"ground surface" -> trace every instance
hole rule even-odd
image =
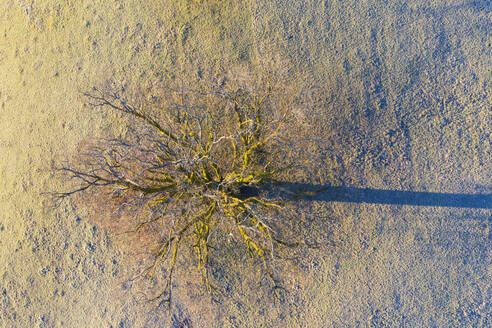
[[[492,191],[491,119],[492,97],[492,4],[488,1],[441,0],[385,1],[257,1],[135,1],[1,0],[0,7],[0,327],[167,327],[188,321],[194,327],[488,327],[492,324],[492,260],[490,195]],[[307,147],[315,158],[308,169],[297,174],[291,182],[364,188],[376,194],[378,190],[489,195],[467,205],[457,200],[453,207],[389,204],[366,197],[362,203],[329,201],[331,197],[300,200],[285,210],[285,219],[305,235],[334,243],[320,250],[306,252],[304,260],[282,269],[290,293],[275,303],[252,277],[258,274],[254,266],[227,254],[223,270],[216,275],[231,286],[227,298],[218,306],[192,285],[178,284],[172,313],[150,310],[140,301],[138,284],[127,281],[137,265],[121,248],[121,240],[96,224],[90,212],[69,202],[54,210],[42,192],[60,189],[64,184],[50,168],[78,150],[79,143],[91,136],[124,133],[120,120],[84,109],[80,91],[111,77],[143,86],[170,68],[190,73],[217,72],[224,68],[246,78],[266,69],[285,73],[306,100],[306,106],[296,109]],[[237,277],[238,269],[247,273]]]

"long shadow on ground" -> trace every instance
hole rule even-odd
[[[492,194],[468,194],[446,193],[422,192],[361,188],[338,186],[340,187],[322,185],[282,182],[278,182],[269,187],[270,191],[275,190],[281,191],[277,195],[286,200],[301,200],[347,202],[360,203],[381,204],[446,207],[473,208],[492,209]]]

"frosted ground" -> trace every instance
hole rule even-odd
[[[491,223],[492,160],[491,156],[492,110],[492,5],[490,1],[354,1],[257,1],[135,1],[1,0],[0,7],[0,327],[178,327],[180,323],[191,323],[193,327],[488,327],[492,326]],[[307,251],[303,259],[282,269],[289,293],[281,300],[272,301],[266,289],[254,282],[258,269],[228,253],[220,278],[231,288],[221,304],[212,304],[202,290],[184,280],[177,284],[172,312],[150,310],[140,298],[141,285],[127,281],[138,265],[122,246],[123,242],[98,224],[93,212],[69,202],[55,210],[41,192],[62,188],[65,183],[52,173],[51,166],[67,158],[88,137],[125,132],[120,119],[88,111],[79,92],[110,78],[144,86],[169,68],[191,73],[227,71],[247,79],[267,69],[288,73],[289,84],[301,92],[307,106],[296,109],[309,152],[316,158],[309,169],[298,173],[291,182],[330,187],[326,193],[290,204],[284,215],[298,232],[331,245],[316,251]]]

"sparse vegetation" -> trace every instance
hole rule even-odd
[[[172,281],[177,259],[183,247],[190,247],[194,250],[197,267],[209,292],[215,292],[209,273],[209,260],[217,243],[217,234],[237,236],[251,256],[259,260],[274,288],[278,287],[271,261],[278,246],[293,247],[302,244],[283,241],[275,227],[275,217],[271,211],[280,205],[268,197],[261,187],[264,183],[272,180],[290,164],[282,162],[282,154],[288,146],[285,131],[292,118],[288,108],[276,105],[271,96],[276,87],[271,84],[259,91],[222,86],[203,91],[192,90],[182,87],[164,88],[159,97],[152,96],[149,101],[137,100],[133,103],[124,96],[123,90],[115,87],[96,88],[85,94],[90,107],[127,114],[130,121],[130,130],[125,138],[106,139],[92,146],[88,152],[59,169],[82,183],[71,191],[58,194],[60,199],[91,189],[107,189],[119,206],[119,210],[132,212],[135,231],[150,227],[158,232],[159,239],[154,242],[152,264],[144,270],[144,277],[155,278],[157,267],[164,265],[167,272],[165,284],[153,300],[170,303],[172,291]]]

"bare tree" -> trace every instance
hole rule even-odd
[[[293,247],[301,244],[284,242],[274,228],[274,217],[269,210],[280,207],[278,203],[261,192],[259,186],[275,178],[279,172],[289,166],[281,162],[288,142],[285,132],[292,119],[288,109],[276,107],[271,100],[272,87],[268,87],[259,93],[238,88],[231,90],[219,86],[204,92],[186,90],[182,87],[165,89],[160,98],[154,97],[148,102],[133,103],[124,97],[122,90],[114,87],[100,89],[96,88],[84,94],[90,107],[123,113],[130,119],[131,127],[127,137],[108,139],[95,145],[76,162],[65,165],[58,169],[81,182],[75,189],[57,194],[60,200],[90,189],[101,188],[109,190],[121,210],[133,211],[135,232],[150,225],[160,233],[153,252],[153,263],[144,270],[144,275],[153,278],[157,267],[164,265],[167,270],[167,276],[161,292],[153,300],[171,301],[171,286],[177,258],[182,247],[192,247],[196,255],[197,266],[209,291],[213,292],[209,271],[209,259],[218,231],[235,234],[244,244],[252,257],[260,259],[263,267],[274,286],[278,285],[272,269],[271,262],[276,246]]]

